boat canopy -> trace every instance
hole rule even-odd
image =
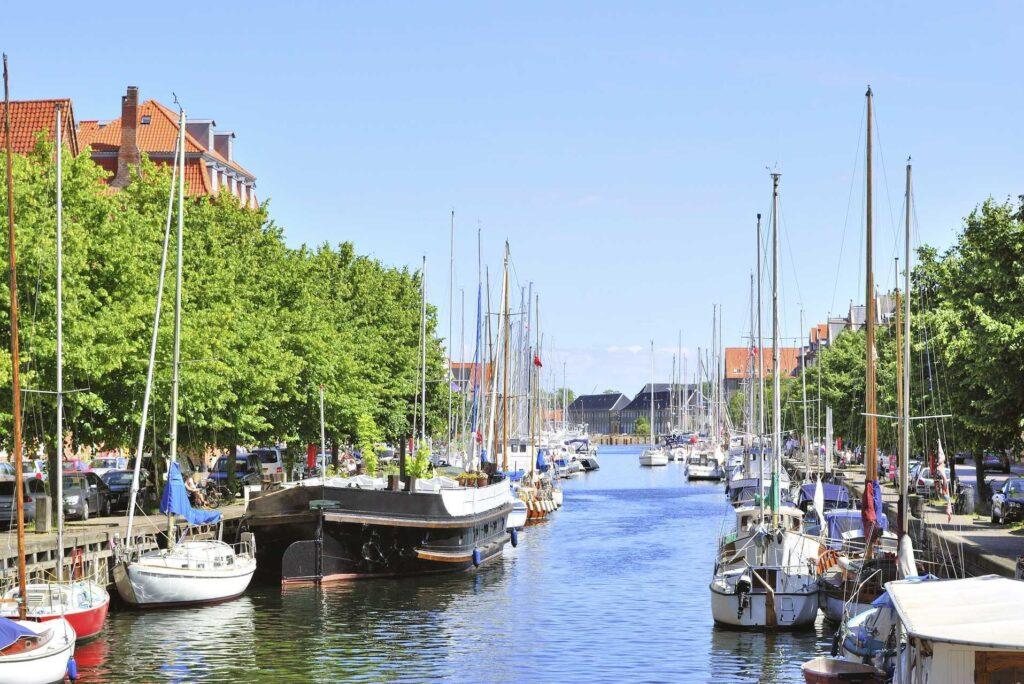
[[[826,511],[833,509],[850,507],[850,498],[848,489],[843,485],[828,483],[822,483],[822,486]],[[806,483],[801,486],[798,497],[798,505],[802,507],[807,502],[813,503],[816,483]]]
[[[894,581],[886,584],[886,589],[908,634],[918,638],[932,641],[1003,650],[1024,650],[1024,582],[994,575],[928,582],[917,580]]]
[[[21,638],[30,637],[37,637],[38,634],[10,619],[6,618],[0,617],[0,650],[5,649]]]
[[[219,522],[221,518],[220,512],[192,508],[178,462],[172,462],[169,469],[167,482],[162,495],[160,507],[160,512],[165,514],[170,513],[182,516],[192,525],[209,524]]]
[[[862,529],[862,518],[860,509],[836,509],[825,512],[825,517],[829,538],[836,541],[842,541],[844,532]],[[888,521],[885,513],[879,513],[879,523],[883,531],[888,531]]]

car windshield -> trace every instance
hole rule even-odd
[[[228,467],[228,456],[221,456],[217,461],[213,470],[220,472],[226,472]],[[235,468],[236,472],[241,472],[247,469],[247,459],[243,456],[241,457],[237,457],[235,463]]]
[[[271,450],[254,450],[252,453],[258,457],[262,463],[269,464],[276,463],[278,459],[276,451]]]
[[[1024,480],[1012,480],[1007,483],[1007,493],[1013,495],[1024,494]]]
[[[126,484],[130,484],[133,478],[133,473],[130,471],[116,471],[107,473],[103,476],[103,480],[108,484],[115,485]]]
[[[62,484],[64,489],[79,488],[77,489],[84,488],[84,478],[65,475],[62,479]]]

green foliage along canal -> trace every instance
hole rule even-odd
[[[524,531],[518,547],[476,573],[393,580],[366,580],[323,588],[282,589],[276,585],[256,584],[239,600],[213,607],[156,611],[115,610],[98,642],[78,649],[83,681],[338,681],[635,681],[798,682],[800,663],[829,649],[830,636],[820,623],[810,631],[769,635],[713,628],[707,591],[717,539],[729,509],[721,484],[688,484],[676,462],[655,470],[638,467],[636,447],[602,447],[601,470],[565,482],[565,506],[547,522]]]

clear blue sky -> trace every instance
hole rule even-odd
[[[347,241],[387,262],[415,265],[427,254],[430,299],[447,310],[448,211],[457,211],[458,280],[471,303],[475,284],[475,231],[482,225],[487,261],[498,270],[502,239],[509,237],[520,282],[534,281],[542,296],[543,329],[559,351],[548,355],[548,370],[567,360],[569,385],[582,392],[611,387],[633,394],[649,375],[648,340],[673,348],[678,328],[688,349],[709,343],[712,301],[724,304],[726,343],[739,344],[747,329],[749,272],[754,264],[754,214],[767,211],[770,195],[769,164],[782,169],[784,335],[796,337],[801,302],[810,324],[862,297],[862,161],[855,168],[866,84],[874,86],[881,146],[876,187],[881,285],[890,286],[905,157],[913,154],[921,240],[946,247],[964,215],[989,194],[1001,199],[1024,191],[1021,136],[1020,35],[1024,10],[1017,4],[944,3],[822,7],[817,3],[750,3],[743,9],[712,3],[296,3],[187,3],[182,6],[150,3],[96,6],[19,3],[6,7],[1,48],[10,54],[14,98],[71,96],[78,118],[116,118],[125,85],[139,85],[143,97],[170,102],[175,91],[193,117],[210,118],[237,133],[236,157],[258,176],[258,189],[292,244]],[[671,356],[658,355],[659,376],[666,380]]]

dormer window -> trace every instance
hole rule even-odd
[[[141,118],[140,123],[143,125],[147,125],[151,123],[151,116],[149,115],[143,115]]]

